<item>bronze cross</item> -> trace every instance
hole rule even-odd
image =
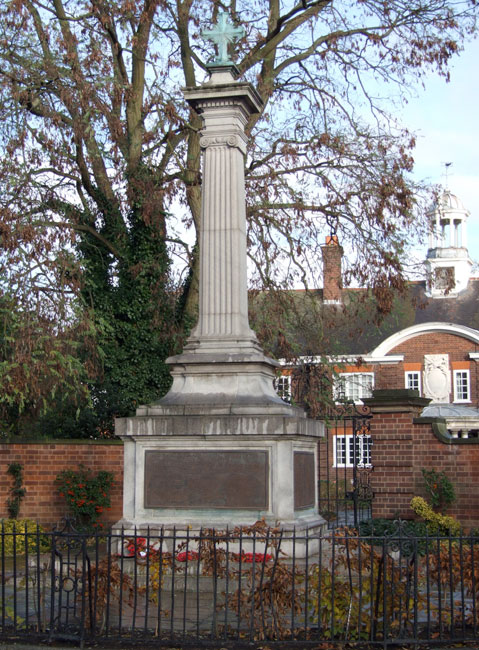
[[[244,35],[244,27],[234,27],[228,20],[228,15],[225,11],[219,14],[217,26],[210,30],[205,30],[201,32],[202,37],[213,42],[218,48],[218,56],[214,59],[214,63],[219,64],[229,64],[233,63],[228,54],[227,47],[229,43],[231,43],[240,38]]]

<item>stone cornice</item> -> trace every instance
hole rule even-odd
[[[183,89],[184,95],[189,104],[196,110],[201,112],[202,104],[209,103],[215,100],[223,100],[229,103],[234,99],[235,103],[244,102],[249,113],[257,113],[261,111],[263,105],[263,101],[252,85],[247,82],[234,82],[230,84],[217,84],[209,87],[206,83],[199,87],[188,87]]]

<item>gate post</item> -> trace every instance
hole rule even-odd
[[[374,517],[387,518],[403,517],[411,519],[412,513],[409,505],[414,493],[414,438],[420,434],[423,426],[413,421],[429,403],[430,399],[419,397],[418,391],[409,389],[392,389],[388,390],[373,390],[373,397],[362,400],[371,410],[372,418],[370,423],[373,446],[372,454],[374,470],[371,476],[371,486],[374,492],[373,513]]]

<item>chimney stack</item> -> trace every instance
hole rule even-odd
[[[327,236],[325,245],[321,246],[323,262],[323,300],[324,304],[341,304],[342,300],[342,279],[341,264],[343,252],[343,248],[339,244],[337,235]]]

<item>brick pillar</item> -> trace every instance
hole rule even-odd
[[[339,245],[337,236],[326,237],[326,244],[321,246],[323,262],[323,298],[326,303],[340,303],[342,298],[342,279],[341,264],[343,252],[343,248]]]
[[[371,475],[371,485],[374,492],[373,509],[373,517],[395,518],[393,517],[413,518],[413,513],[409,506],[411,499],[415,494],[414,476],[415,468],[415,440],[431,431],[431,424],[419,424],[414,422],[424,407],[430,403],[429,399],[419,397],[417,391],[405,389],[395,390],[374,390],[372,398],[364,399],[365,404],[370,407],[373,416],[371,422],[372,456],[373,471]]]

